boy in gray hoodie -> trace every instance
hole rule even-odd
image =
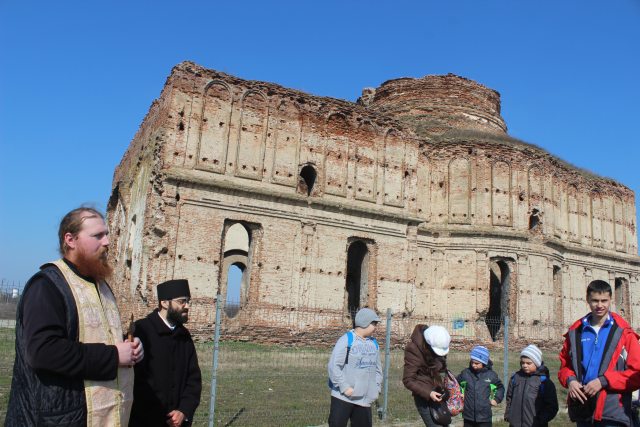
[[[328,366],[329,382],[331,389],[331,403],[329,421],[329,427],[346,427],[350,419],[352,427],[372,427],[371,403],[377,399],[380,392],[383,378],[378,344],[372,337],[380,320],[372,309],[363,308],[355,316],[355,328],[343,335],[334,346]]]

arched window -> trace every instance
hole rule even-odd
[[[225,311],[228,317],[234,317],[240,309],[241,303],[242,281],[244,271],[246,270],[246,266],[239,262],[237,262],[229,266],[227,277],[227,291],[226,296]]]
[[[225,302],[225,311],[228,317],[234,317],[242,308],[247,301],[250,283],[250,267],[251,236],[250,231],[246,225],[242,223],[236,222],[227,226],[224,236],[224,258],[222,267],[221,288],[221,293]]]
[[[498,334],[502,328],[504,317],[509,315],[509,289],[510,269],[507,263],[501,260],[491,262],[490,269],[490,284],[489,288],[490,294],[490,298],[489,309],[486,318],[486,323],[491,337],[494,341],[498,338]]]
[[[368,278],[368,266],[369,252],[365,243],[361,241],[356,241],[351,243],[348,250],[347,259],[346,289],[347,307],[348,311],[354,315],[366,302]]]
[[[299,189],[300,192],[309,196],[311,195],[316,181],[317,175],[316,171],[314,167],[310,165],[305,165],[300,172]]]
[[[533,207],[529,220],[529,230],[534,230],[540,223],[540,213],[538,209],[534,208]]]

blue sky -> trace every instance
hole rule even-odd
[[[114,170],[173,66],[185,59],[244,78],[273,82],[312,93],[355,101],[364,87],[376,87],[390,78],[456,73],[500,91],[503,115],[512,136],[531,142],[574,164],[615,179],[637,192],[640,188],[640,1],[621,0],[613,2],[521,1],[275,1],[107,1],[44,2],[3,0],[0,4],[0,279],[25,282],[43,263],[57,258],[57,223],[66,212],[86,201],[100,202],[106,208]]]

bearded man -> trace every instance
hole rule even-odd
[[[112,271],[107,260],[107,253],[110,242],[103,215],[92,207],[81,207],[68,213],[61,222],[58,234],[62,259],[45,265],[27,282],[17,308],[16,325],[15,358],[11,391],[5,426],[112,426],[127,425],[133,396],[133,376],[131,366],[144,359],[141,341],[123,342],[123,330],[114,296],[106,281]]]
[[[135,367],[134,401],[130,426],[191,426],[194,414],[200,402],[202,384],[201,373],[194,344],[191,335],[184,325],[188,320],[188,313],[190,305],[190,288],[187,280],[174,280],[158,284],[157,291],[159,306],[147,318],[136,321],[134,336],[139,337],[147,352],[147,357]]]

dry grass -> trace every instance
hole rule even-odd
[[[330,394],[326,367],[330,354],[329,349],[283,348],[245,343],[221,343],[218,366],[215,426],[316,426],[325,424],[328,417]],[[393,350],[390,354],[387,422],[376,420],[376,425],[421,425],[411,394],[402,384],[403,354],[402,350]],[[13,347],[13,330],[0,328],[0,424],[2,424],[7,408],[14,354]],[[197,344],[199,361],[203,374],[203,398],[194,419],[194,426],[208,426],[208,417],[213,344]],[[452,351],[449,356],[449,368],[456,375],[468,365],[468,352]],[[545,360],[552,373],[550,378],[557,384],[556,374],[560,364],[555,353],[545,353]],[[503,353],[491,352],[495,370],[501,378],[503,374]],[[518,369],[519,357],[518,353],[509,353],[509,374]],[[551,426],[568,426],[566,414],[560,413]],[[559,399],[561,408],[565,406],[566,390],[557,385]],[[375,412],[382,404],[382,396],[372,407]]]
[[[215,425],[252,426],[311,426],[326,424],[330,400],[326,367],[331,350],[322,350],[291,348],[284,349],[272,346],[260,346],[252,344],[221,344],[216,403]],[[411,394],[402,384],[403,356],[402,350],[394,350],[390,352],[388,400],[388,416],[385,424],[377,419],[376,424],[401,425],[419,421],[419,416],[415,408]],[[456,375],[468,366],[468,353],[452,351],[448,357],[450,370]],[[201,367],[206,378],[210,378],[210,371],[212,351],[210,345],[200,345],[198,349]],[[209,384],[207,380],[202,401],[195,419],[197,425],[206,425],[209,403]],[[556,376],[559,365],[556,353],[549,353],[544,355],[552,373],[551,378],[557,384]],[[493,352],[494,369],[502,379],[503,373],[503,353]],[[519,353],[509,353],[509,375],[519,368]],[[562,408],[566,395],[561,387],[557,387]],[[374,412],[382,406],[382,396],[373,406]]]

